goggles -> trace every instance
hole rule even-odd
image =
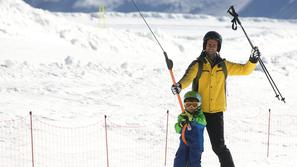
[[[202,104],[199,102],[184,102],[184,105],[186,108],[191,106],[195,108],[196,108]]]

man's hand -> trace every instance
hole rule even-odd
[[[176,83],[176,84],[171,86],[171,90],[174,95],[179,94],[181,91],[182,90],[181,85],[180,83]]]
[[[250,58],[249,57],[250,62],[255,63],[257,63],[261,55],[261,54],[257,46],[256,46],[252,49],[251,53]]]

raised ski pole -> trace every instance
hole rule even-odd
[[[170,59],[169,59],[167,54],[163,48],[159,41],[153,32],[146,20],[142,14],[134,0],[131,0],[133,4],[138,11],[138,12],[144,21],[146,25],[152,34],[158,44],[163,52],[167,66],[168,70],[169,70],[172,81],[175,86],[176,82],[172,69],[173,67],[173,61]],[[184,109],[181,98],[179,94],[177,94],[178,101],[182,112],[183,114],[184,110]],[[185,144],[187,144],[185,137],[185,130],[188,125],[189,124],[186,124],[183,129],[182,135],[182,139]]]
[[[259,62],[270,84],[273,90],[274,91],[276,96],[274,96],[285,103],[285,99],[282,95],[275,83],[267,69],[260,56],[259,58]],[[249,43],[253,50],[254,46],[251,41],[242,25],[240,20],[239,19],[238,15],[235,11],[234,7],[232,5],[228,10],[227,12],[234,18],[231,20],[232,24],[232,28],[233,30],[237,30],[237,23],[239,24],[245,35]]]

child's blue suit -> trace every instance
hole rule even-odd
[[[175,156],[174,163],[174,167],[201,167],[201,155],[204,150],[204,138],[203,134],[204,134],[205,125],[198,124],[197,122],[193,121],[191,123],[190,121],[191,130],[186,130],[185,135],[186,140],[188,145],[185,145],[180,136],[180,144]]]

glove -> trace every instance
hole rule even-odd
[[[251,54],[249,60],[249,61],[253,63],[257,63],[261,55],[261,54],[257,46],[256,46],[252,49]]]
[[[184,113],[183,113],[178,116],[178,120],[176,124],[175,125],[175,129],[176,133],[179,133],[180,134],[184,125],[188,122],[188,116]]]
[[[193,118],[192,114],[191,114],[187,112],[183,112],[185,113],[181,113],[178,117],[178,121],[175,125],[175,128],[176,132],[180,134],[182,129],[185,124],[189,124],[192,120],[193,122]]]
[[[185,113],[181,113],[178,117],[178,123],[182,125],[183,127],[183,125],[192,121],[193,121],[193,115],[187,112],[183,112]]]
[[[181,113],[178,117],[178,123],[183,126],[185,124],[189,121],[188,118],[188,117],[185,113]]]
[[[180,83],[176,83],[174,86],[174,83],[171,87],[171,90],[174,95],[179,94],[181,91],[182,90],[181,85]]]

